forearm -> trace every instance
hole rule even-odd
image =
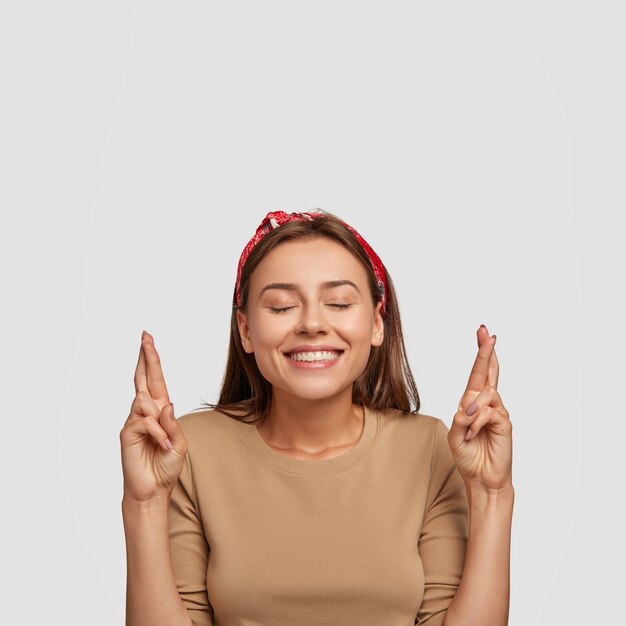
[[[126,626],[192,626],[192,621],[178,593],[173,570],[170,550],[168,520],[168,500],[164,498],[153,502],[141,504],[122,500],[122,508],[126,541],[127,569]]]
[[[463,575],[456,594],[448,608],[443,626],[506,626],[508,622],[510,591],[510,550],[512,517],[514,501],[514,490],[512,486],[496,493],[487,493],[482,490],[470,487],[466,484],[470,515],[468,540]]]

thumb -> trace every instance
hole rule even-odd
[[[159,423],[168,436],[168,438],[174,448],[179,454],[184,455],[187,449],[187,441],[178,422],[175,417],[173,403],[169,403],[162,408],[159,417]]]
[[[479,410],[477,409],[471,416],[466,414],[466,409],[459,408],[453,419],[448,437],[450,443],[452,448],[455,449],[463,443],[472,438],[466,439],[467,434],[473,435],[472,431],[468,429],[478,416]]]

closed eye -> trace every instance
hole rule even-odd
[[[282,313],[294,307],[286,307],[280,308],[270,307],[270,309],[273,313],[278,314]],[[354,305],[351,304],[329,304],[328,306],[334,307],[338,309],[347,309]]]

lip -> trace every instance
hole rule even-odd
[[[331,351],[339,352],[338,356],[332,360],[324,361],[300,361],[293,359],[288,355],[291,353],[285,353],[284,356],[294,368],[309,370],[324,369],[332,367],[338,362],[342,360],[343,351],[333,350]],[[320,348],[316,349],[320,351]]]
[[[284,352],[285,356],[296,352],[310,352],[323,351],[342,352],[345,350],[328,345],[314,345],[305,344],[296,347],[289,351]]]

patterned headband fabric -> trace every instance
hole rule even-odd
[[[267,214],[256,230],[255,234],[246,245],[239,259],[236,283],[236,296],[237,306],[241,307],[241,299],[240,284],[242,268],[251,252],[258,242],[269,232],[290,221],[303,220],[310,220],[323,215],[325,213],[295,212],[288,214],[283,211],[267,212]],[[387,289],[384,267],[380,259],[371,247],[356,230],[346,223],[342,222],[355,236],[369,257],[377,282],[379,299],[382,303],[380,315],[384,317],[386,311]]]

